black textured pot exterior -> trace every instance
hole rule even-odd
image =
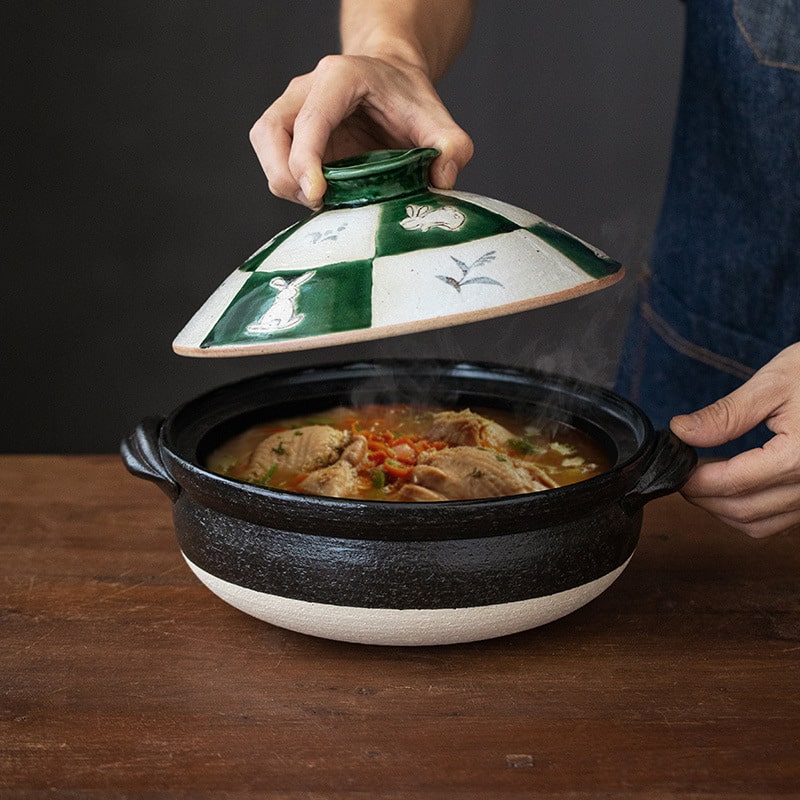
[[[635,549],[641,522],[641,510],[630,514],[611,502],[591,516],[575,522],[554,525],[542,530],[467,538],[414,539],[414,527],[408,529],[409,540],[335,537],[283,530],[247,522],[210,509],[185,496],[175,504],[174,512],[179,544],[187,559],[219,578],[253,590],[311,602],[358,607],[410,609],[470,607],[516,601],[545,596],[598,579],[625,563]],[[318,520],[320,530],[325,530],[325,518]]]
[[[226,601],[260,618],[313,634],[357,641],[396,644],[434,644],[500,635],[554,619],[589,601],[613,581],[632,556],[639,536],[643,505],[650,499],[677,490],[693,470],[697,455],[667,431],[656,433],[641,411],[610,391],[562,377],[492,365],[425,361],[396,361],[328,366],[264,375],[218,389],[194,399],[164,419],[145,419],[121,445],[125,465],[135,474],[158,483],[173,501],[175,526],[181,550],[194,572]],[[492,407],[536,413],[572,424],[601,442],[612,459],[612,470],[582,483],[533,494],[481,500],[401,504],[308,496],[254,486],[213,474],[203,467],[207,454],[222,441],[258,421],[288,415],[311,413],[341,404],[416,400],[461,407]]]

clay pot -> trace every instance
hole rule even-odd
[[[611,391],[563,377],[487,364],[403,361],[333,365],[263,375],[219,388],[188,402],[165,418],[145,418],[122,444],[122,457],[130,472],[159,484],[171,500],[179,546],[190,568],[211,591],[238,609],[273,624],[312,635],[368,644],[427,645],[472,641],[509,634],[547,623],[574,611],[608,588],[628,564],[638,541],[644,503],[680,488],[696,464],[696,452],[667,431],[655,432],[646,416],[635,406]],[[603,445],[613,465],[609,471],[578,484],[531,494],[489,499],[406,504],[309,496],[247,484],[209,472],[203,464],[210,451],[229,437],[264,419],[317,412],[343,403],[425,401],[457,408],[473,406],[517,410],[561,420],[589,434]]]

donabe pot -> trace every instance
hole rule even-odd
[[[646,416],[633,404],[605,389],[556,375],[476,363],[395,361],[326,366],[262,375],[220,388],[188,402],[165,418],[145,418],[121,444],[122,459],[133,474],[157,483],[171,499],[179,546],[191,569],[210,590],[238,609],[273,624],[312,635],[353,642],[394,645],[428,645],[473,641],[519,632],[560,618],[600,595],[628,564],[637,544],[645,502],[680,488],[696,464],[696,452],[667,431],[655,432]],[[408,504],[309,496],[247,484],[211,473],[204,466],[210,452],[228,438],[265,419],[314,413],[339,404],[431,402],[454,408],[491,407],[561,420],[589,434],[604,446],[613,465],[610,471],[580,483],[537,493],[500,498]]]

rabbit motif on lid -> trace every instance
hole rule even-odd
[[[419,230],[424,232],[435,227],[453,231],[458,230],[463,224],[466,218],[462,211],[450,205],[435,209],[427,205],[419,205],[411,204],[406,207],[407,217],[399,223],[405,230]]]
[[[262,334],[277,331],[285,331],[298,325],[306,316],[302,313],[297,314],[297,303],[300,293],[300,287],[315,275],[315,271],[309,271],[291,280],[287,280],[279,276],[273,277],[268,284],[279,292],[267,310],[259,319],[247,326],[246,331],[251,334]]]

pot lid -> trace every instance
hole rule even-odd
[[[229,276],[196,313],[172,343],[176,353],[188,356],[213,357],[267,354],[345,344],[470,323],[561,302],[612,285],[624,275],[620,264],[595,248],[536,215],[503,202],[467,192],[431,189],[427,184],[428,166],[439,153],[427,147],[403,151],[376,151],[323,166],[328,186],[322,209],[274,236]]]

